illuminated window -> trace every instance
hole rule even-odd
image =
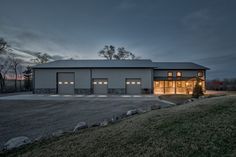
[[[74,84],[74,82],[70,82],[70,84]]]
[[[203,76],[203,72],[198,72],[197,76],[198,74],[198,77],[202,77]]]
[[[142,83],[138,81],[137,84],[140,85]]]
[[[62,82],[58,82],[58,84],[62,84]]]
[[[126,82],[126,84],[130,84],[130,82]]]
[[[98,84],[102,84],[102,82],[98,82]]]
[[[182,76],[182,72],[177,72],[176,75],[177,77],[181,77]]]
[[[93,84],[97,84],[97,82],[93,82]]]
[[[173,77],[173,72],[169,72],[167,73],[168,77]]]
[[[64,82],[64,84],[68,84],[68,82]]]
[[[135,84],[135,82],[131,82],[131,84]]]
[[[106,85],[108,83],[106,82],[102,83]]]

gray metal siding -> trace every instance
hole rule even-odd
[[[182,77],[196,77],[199,70],[154,70],[154,77],[167,77],[167,73],[169,72],[173,72],[173,77],[176,77],[176,73],[178,72],[182,72]]]
[[[142,82],[142,88],[152,88],[152,69],[93,69],[92,72],[92,78],[107,78],[109,83],[108,84],[108,88],[125,88],[125,80],[128,78],[140,78]]]

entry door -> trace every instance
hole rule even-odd
[[[58,94],[74,94],[74,73],[58,73]]]
[[[129,94],[141,94],[141,79],[126,79],[126,93]]]
[[[94,94],[107,94],[108,83],[107,79],[93,79],[93,88]]]

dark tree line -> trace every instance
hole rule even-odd
[[[24,78],[24,89],[29,90],[33,89],[32,88],[31,81],[32,83],[32,70],[30,66],[27,66],[26,69],[23,64],[25,64],[24,61],[19,58],[13,53],[11,53],[11,52],[13,48],[2,38],[0,38],[0,82],[1,92],[7,92],[6,85],[7,76],[8,76],[10,72],[13,72],[14,74],[14,91],[18,91],[17,87],[17,83],[19,74],[23,74]],[[47,63],[52,57],[46,53],[35,53],[35,58],[31,60],[36,64],[38,64]],[[21,79],[20,81],[20,90],[21,88]],[[24,71],[23,68],[25,68]]]
[[[214,90],[229,91],[236,91],[236,78],[230,78],[232,79],[227,79],[219,80],[221,79],[208,80],[207,83],[207,89],[210,90]]]

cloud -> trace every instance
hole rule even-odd
[[[208,9],[202,9],[191,13],[184,17],[183,16],[182,23],[182,24],[188,28],[188,29],[192,30],[196,30],[200,28],[205,27],[209,25],[211,20],[210,13]]]
[[[120,4],[118,5],[118,9],[127,10],[132,9],[137,7],[137,2],[132,0],[122,0]]]

